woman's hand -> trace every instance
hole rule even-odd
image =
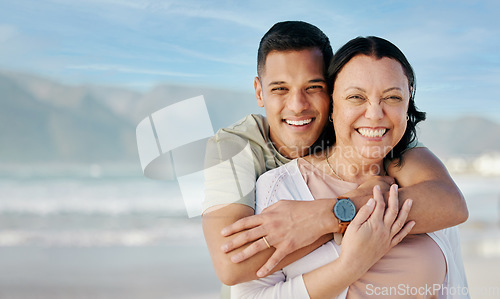
[[[342,241],[342,248],[339,258],[328,264],[303,275],[304,282],[310,298],[331,298],[336,296],[361,277],[394,246],[400,242],[410,231],[416,222],[412,221],[405,224],[412,202],[409,198],[399,211],[398,202],[397,185],[392,185],[390,189],[387,210],[379,186],[373,187],[373,197],[360,210],[348,227]]]
[[[387,210],[385,207],[383,196],[378,186],[373,187],[373,198],[364,206],[360,210],[348,227],[342,242],[342,251],[339,259],[343,260],[344,264],[359,270],[362,275],[374,264],[381,258],[393,247],[399,243],[411,230],[415,223],[413,220],[405,224],[408,215],[412,204],[412,199],[407,199],[399,212],[398,205],[398,196],[397,185],[393,184],[390,189]]]

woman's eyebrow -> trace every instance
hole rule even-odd
[[[356,86],[353,86],[349,87],[345,89],[346,91],[351,89],[355,89],[360,91],[366,93],[366,92],[367,91],[362,88]]]
[[[385,93],[390,91],[395,90],[401,91],[402,89],[398,87],[392,87],[390,88],[389,88],[383,91]]]
[[[386,93],[390,91],[395,90],[401,91],[402,89],[399,87],[390,87],[392,88],[388,88],[383,91],[383,93]],[[358,90],[362,92],[366,92],[367,91],[362,88],[354,86],[352,86],[347,88],[346,87],[346,91],[350,89],[354,89]]]

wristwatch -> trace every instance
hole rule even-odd
[[[352,201],[347,197],[338,197],[333,209],[334,214],[338,218],[339,222],[339,229],[338,233],[343,234],[351,221],[355,216],[356,212],[356,208]]]

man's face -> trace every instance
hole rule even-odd
[[[270,126],[270,137],[279,152],[289,158],[296,158],[306,155],[310,146],[318,139],[328,120],[329,100],[328,90],[323,70],[323,57],[320,49],[314,48],[300,51],[273,51],[268,54],[264,69],[261,74],[260,78],[255,78],[254,84],[258,105],[265,108],[265,112]]]

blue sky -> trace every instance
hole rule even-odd
[[[93,83],[103,85],[116,85],[145,91],[159,83],[196,84],[252,92],[258,43],[262,35],[276,22],[284,20],[304,20],[318,26],[330,37],[334,50],[355,36],[377,35],[389,39],[401,48],[414,67],[417,74],[417,105],[432,117],[450,117],[469,113],[485,115],[499,122],[500,102],[500,21],[500,2],[494,0],[478,1],[266,1],[209,1],[83,0],[0,0],[0,69],[14,70],[38,74],[71,84]]]

